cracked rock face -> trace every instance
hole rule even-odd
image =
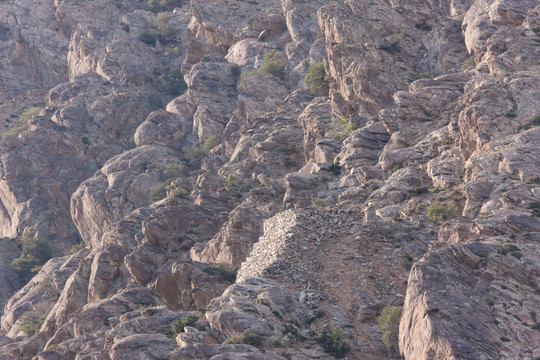
[[[0,3],[0,236],[0,303],[1,307],[0,359],[76,360],[165,359],[393,359],[534,359],[539,357],[540,325],[537,309],[540,214],[540,89],[539,48],[540,6],[536,0],[370,1],[234,1],[53,1],[20,0]],[[28,231],[55,256],[44,264],[34,264],[36,246],[19,236]],[[389,305],[403,313],[390,324],[379,322]],[[30,263],[28,272],[16,272],[10,263],[16,259]],[[312,95],[310,81],[317,81],[328,93]],[[323,78],[305,77],[324,67]]]

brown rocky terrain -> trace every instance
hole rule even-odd
[[[540,149],[540,2],[536,0],[371,0],[227,0],[75,1],[5,0],[0,5],[0,120],[0,249],[0,360],[247,359],[540,359]]]

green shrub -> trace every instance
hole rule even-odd
[[[330,171],[335,175],[340,175],[341,173],[341,169],[342,167],[340,163],[340,158],[338,157],[330,167]]]
[[[28,120],[37,115],[38,115],[41,110],[41,107],[31,107],[23,112],[19,117],[17,123],[7,131],[2,134],[2,138],[5,138],[18,135],[28,129]]]
[[[39,241],[34,237],[33,233],[29,231],[26,231],[16,239],[22,249],[20,256],[12,261],[11,268],[21,275],[27,277],[34,274],[40,270],[41,266],[51,258],[51,249],[46,243]]]
[[[217,136],[212,135],[206,139],[203,145],[203,149],[207,152],[214,148],[215,146],[219,145],[220,142],[219,141],[216,137]]]
[[[58,290],[53,283],[53,282],[50,277],[45,277],[42,281],[39,287],[42,289],[47,297],[52,300],[57,300],[59,296],[59,292]]]
[[[187,88],[187,84],[185,83],[184,78],[179,68],[174,68],[168,70],[159,77],[160,80],[164,81],[167,87],[167,90],[171,95],[178,96],[186,92]]]
[[[21,315],[20,322],[21,330],[25,332],[27,336],[32,336],[38,333],[45,320],[48,315],[48,312],[42,313],[35,311],[28,311]]]
[[[155,45],[157,40],[159,36],[156,34],[146,30],[144,31],[143,31],[139,34],[138,39],[142,42],[148,45],[153,46]]]
[[[506,242],[498,250],[498,254],[505,256],[509,254],[518,259],[520,259],[522,256],[521,250],[515,245],[510,243]]]
[[[167,193],[166,191],[166,187],[170,185],[171,181],[169,179],[157,185],[153,188],[150,190],[149,197],[149,201],[153,203],[154,202],[158,201],[166,197]]]
[[[461,67],[461,71],[463,72],[467,70],[469,67],[474,66],[476,65],[475,60],[475,56],[473,55],[464,61],[464,62]]]
[[[454,212],[455,208],[454,204],[452,203],[445,205],[441,204],[438,200],[428,207],[427,211],[428,219],[431,222],[437,225],[445,221],[449,220],[452,216]]]
[[[324,331],[321,336],[314,339],[323,349],[327,353],[335,357],[340,358],[345,357],[350,350],[350,346],[346,343],[341,341],[342,329],[338,328],[333,331],[331,335]]]
[[[427,72],[422,72],[424,73],[420,73],[416,74],[415,78],[418,80],[419,79],[431,79],[433,77],[431,73]]]
[[[513,101],[512,108],[504,115],[508,118],[516,118],[517,116],[517,104],[514,102]]]
[[[242,193],[249,191],[251,188],[250,184],[238,183],[234,180],[233,176],[230,172],[224,179],[224,188],[227,192],[236,194],[239,198],[240,197]]]
[[[71,248],[70,253],[73,254],[86,247],[85,243],[81,242],[79,244],[75,245]]]
[[[379,330],[382,334],[382,341],[386,346],[390,354],[397,353],[399,348],[398,346],[399,338],[399,323],[401,318],[402,312],[402,308],[398,306],[393,306],[387,305],[382,311],[378,319]]]
[[[325,200],[317,197],[311,197],[310,199],[314,206],[317,207],[324,207],[325,205]]]
[[[190,165],[197,168],[199,167],[202,160],[205,155],[205,153],[204,149],[198,148],[186,147],[182,147],[182,151],[185,157],[189,164]]]
[[[199,319],[197,316],[193,315],[189,314],[191,315],[187,315],[185,318],[175,321],[171,326],[171,330],[174,336],[182,332],[184,332],[186,326],[193,327]]]
[[[225,341],[225,344],[246,344],[251,345],[256,347],[260,347],[262,344],[262,338],[258,335],[250,332],[250,330],[247,330],[239,337],[232,338]]]
[[[157,15],[154,21],[157,26],[157,27],[160,32],[161,33],[166,36],[170,34],[171,32],[169,25],[168,27],[171,17],[172,16],[168,13],[164,12]]]
[[[174,9],[174,7],[178,7],[182,5],[182,0],[148,0],[147,4],[145,8],[147,11],[151,11],[155,13],[168,10],[170,11]]]
[[[186,197],[189,193],[187,190],[181,187],[176,187],[169,192],[169,197]]]
[[[330,126],[331,130],[330,131],[330,135],[342,141],[346,139],[355,129],[355,124],[349,119],[344,115],[342,114],[338,117],[333,117]]]
[[[523,126],[521,126],[519,130],[527,130],[533,127],[540,126],[540,114],[536,116],[530,123]]]
[[[53,344],[49,345],[46,349],[46,351],[55,352],[56,352],[57,348],[58,348],[58,344]]]
[[[251,70],[241,73],[240,77],[240,81],[238,85],[239,90],[240,89],[243,89],[245,80],[250,78],[258,74],[258,71],[256,70]]]
[[[171,48],[167,48],[167,52],[168,51],[170,55],[174,56],[178,56],[179,52],[179,51],[178,47],[169,47]]]
[[[324,63],[320,62],[311,65],[307,72],[304,80],[308,87],[311,94],[319,96],[323,96],[328,95],[329,89],[328,83],[325,77],[326,75]]]
[[[531,214],[536,217],[540,217],[540,202],[538,201],[536,202],[534,202],[529,205],[529,209],[531,210]]]
[[[178,178],[186,174],[186,167],[182,164],[169,164],[162,173],[168,178]]]
[[[19,121],[22,122],[26,122],[33,117],[37,115],[38,115],[41,110],[41,108],[39,107],[31,107],[23,112],[19,117]]]
[[[284,70],[285,62],[279,55],[276,50],[272,49],[266,55],[260,68],[260,72],[268,73],[274,75],[284,81],[285,75]]]

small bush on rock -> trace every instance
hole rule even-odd
[[[219,145],[219,141],[216,136],[212,135],[206,139],[203,145],[203,149],[207,152],[214,148],[215,146]]]
[[[328,95],[329,88],[328,83],[325,78],[326,74],[325,70],[324,63],[320,62],[311,65],[307,72],[304,80],[308,87],[311,94],[319,96],[323,96]]]
[[[147,4],[145,8],[147,11],[151,11],[155,13],[157,13],[161,11],[170,11],[174,9],[174,7],[180,7],[182,4],[182,0],[148,0]]]
[[[469,67],[474,66],[475,66],[475,56],[473,55],[464,61],[464,62],[461,67],[461,71],[463,72],[467,70]]]
[[[314,339],[323,349],[327,353],[335,357],[340,358],[345,357],[350,350],[350,345],[346,343],[341,341],[342,329],[338,328],[333,331],[332,335],[327,333],[328,332],[323,332],[321,336]]]
[[[166,197],[167,193],[166,190],[167,186],[169,186],[171,182],[169,179],[157,185],[153,188],[150,191],[149,197],[149,201],[153,203],[154,202],[158,201]]]
[[[168,70],[159,77],[159,79],[165,82],[168,92],[172,95],[177,96],[181,95],[186,92],[187,88],[187,84],[186,84],[183,76],[179,68],[174,68]]]
[[[189,314],[191,315],[188,315],[184,318],[176,321],[172,324],[171,329],[171,330],[174,336],[180,333],[185,331],[185,326],[193,327],[199,319],[197,316],[193,315]]]
[[[46,243],[39,241],[34,237],[33,233],[29,231],[26,231],[16,239],[21,247],[22,251],[19,257],[13,260],[11,264],[12,269],[14,270],[24,277],[28,277],[34,274],[40,270],[41,266],[51,258],[51,249]]]
[[[42,313],[38,311],[27,311],[21,316],[20,320],[21,326],[21,330],[25,332],[27,336],[32,336],[38,333],[45,320],[48,315],[48,312]]]
[[[262,345],[262,338],[258,335],[251,332],[249,331],[251,330],[247,330],[239,337],[232,338],[226,341],[225,340],[225,344],[246,344],[258,347]]]
[[[431,222],[437,225],[441,223],[450,219],[454,213],[455,207],[453,203],[448,204],[444,205],[437,201],[428,207],[427,211],[428,219]]]
[[[144,31],[143,31],[139,34],[138,39],[142,42],[148,45],[153,46],[155,45],[158,38],[158,35],[146,30]]]
[[[70,251],[71,254],[73,254],[84,248],[85,248],[85,244],[82,242],[78,244],[73,246]]]
[[[345,140],[356,128],[355,124],[349,119],[344,115],[342,114],[338,117],[333,117],[330,126],[331,130],[330,131],[330,135],[341,141]]]
[[[157,26],[157,27],[160,32],[161,33],[166,36],[170,34],[171,33],[171,29],[169,28],[169,24],[171,17],[172,16],[168,13],[164,12],[157,15],[154,21]]]
[[[272,49],[267,53],[259,71],[271,74],[283,80],[284,80],[285,76],[284,70],[285,62],[284,60],[280,58],[276,50]]]
[[[399,329],[399,323],[401,318],[402,312],[402,308],[398,306],[389,306],[384,307],[378,319],[379,329],[382,334],[382,340],[388,349],[389,353],[392,354],[398,353]]]

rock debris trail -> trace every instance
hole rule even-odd
[[[352,336],[355,328],[357,333],[354,338],[359,349],[372,353],[374,349],[384,349],[384,345],[372,335],[377,329],[376,318],[381,308],[388,304],[402,304],[404,297],[410,264],[407,258],[407,252],[399,244],[372,227],[370,221],[365,222],[362,209],[333,207],[296,210],[287,210],[265,221],[263,234],[238,272],[237,282],[242,282],[251,277],[261,276],[279,282],[299,297],[300,302],[305,303],[312,308],[323,309],[332,316],[323,320],[323,326],[327,326],[331,329],[343,328],[345,337]]]

